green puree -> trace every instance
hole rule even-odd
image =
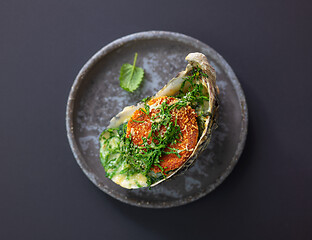
[[[166,152],[163,150],[171,143],[176,143],[181,135],[181,130],[177,122],[172,121],[171,111],[175,108],[179,109],[183,107],[190,106],[194,109],[198,117],[199,137],[204,129],[204,122],[208,115],[204,111],[207,107],[209,99],[207,91],[204,88],[200,80],[202,76],[209,77],[198,68],[194,68],[187,77],[184,78],[179,92],[175,97],[179,100],[170,105],[165,101],[156,107],[160,110],[156,115],[151,117],[151,131],[147,138],[143,137],[143,144],[139,146],[132,143],[131,136],[128,138],[126,137],[127,127],[127,122],[123,124],[118,128],[112,128],[104,130],[100,136],[100,145],[101,143],[100,156],[101,162],[105,170],[107,177],[111,179],[118,175],[125,175],[127,180],[137,174],[142,174],[146,179],[146,185],[148,186],[166,177],[167,171],[160,166],[160,157],[165,154],[176,154],[179,158],[181,150],[171,148]],[[150,107],[147,103],[151,98],[146,98],[142,100],[144,107],[140,109],[143,114],[149,115]],[[161,169],[161,173],[154,173],[151,169],[153,165],[157,166]],[[163,125],[166,129],[162,137],[158,132]],[[138,188],[143,186],[137,181],[135,181]],[[151,138],[152,140],[149,144],[147,140]],[[141,121],[133,120],[139,122]]]

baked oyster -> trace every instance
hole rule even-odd
[[[188,64],[185,70],[181,72],[157,93],[152,97],[146,98],[136,105],[125,107],[121,112],[111,119],[109,126],[100,134],[100,158],[107,177],[122,187],[130,189],[145,187],[152,187],[186,169],[192,164],[199,154],[208,145],[212,131],[215,125],[218,107],[218,89],[216,85],[216,72],[202,53],[189,53],[186,58]]]

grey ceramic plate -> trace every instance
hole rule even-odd
[[[94,55],[83,67],[75,80],[70,93],[67,105],[66,120],[67,132],[70,145],[77,162],[89,179],[104,192],[121,201],[129,204],[143,207],[162,208],[182,205],[193,201],[207,194],[217,187],[228,175],[236,164],[244,146],[247,130],[247,108],[245,98],[239,82],[231,68],[223,58],[213,49],[200,41],[182,34],[159,31],[150,31],[133,34],[119,39],[107,45]],[[188,53],[197,51],[204,53],[217,72],[217,84],[220,90],[219,128],[214,132],[210,145],[207,150],[203,152],[194,165],[182,175],[177,176],[150,189],[127,190],[120,187],[107,178],[99,159],[99,147],[98,136],[108,124],[110,119],[126,106],[135,104],[143,98],[153,95],[159,90],[173,77],[179,72],[185,69],[187,63],[184,59]],[[124,63],[132,63],[135,52],[138,53],[137,65],[145,69],[145,80],[139,89],[133,93],[129,93],[120,88],[118,79],[120,67]]]

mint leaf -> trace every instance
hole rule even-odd
[[[120,72],[119,81],[120,79],[120,85],[123,89],[127,91],[132,92],[138,88],[143,79],[144,74],[144,70],[142,68],[138,67],[135,66],[137,58],[137,53],[135,53],[135,55],[133,65],[127,63],[122,65]]]

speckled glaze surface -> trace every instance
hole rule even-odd
[[[230,66],[214,49],[195,39],[179,33],[156,31],[149,31],[134,34],[121,38],[107,45],[94,55],[83,67],[76,78],[70,92],[67,105],[66,120],[67,134],[72,151],[79,165],[90,180],[103,191],[113,197],[123,202],[141,207],[160,208],[179,206],[196,200],[204,196],[220,185],[232,170],[239,158],[243,149],[246,137],[248,117],[245,97],[238,80]],[[201,52],[206,55],[211,65],[215,68],[217,75],[217,84],[220,90],[220,102],[218,127],[214,132],[208,148],[201,154],[192,167],[183,173],[150,189],[145,188],[133,190],[127,190],[117,185],[107,178],[99,159],[99,143],[98,138],[100,134],[109,124],[109,120],[127,106],[135,104],[143,98],[154,95],[158,91],[172,78],[179,72],[185,69],[187,63],[184,59],[189,52]],[[145,75],[142,86],[133,93],[129,93],[120,88],[118,79],[120,67],[124,63],[132,63],[135,51],[138,53],[137,65],[145,69]]]

